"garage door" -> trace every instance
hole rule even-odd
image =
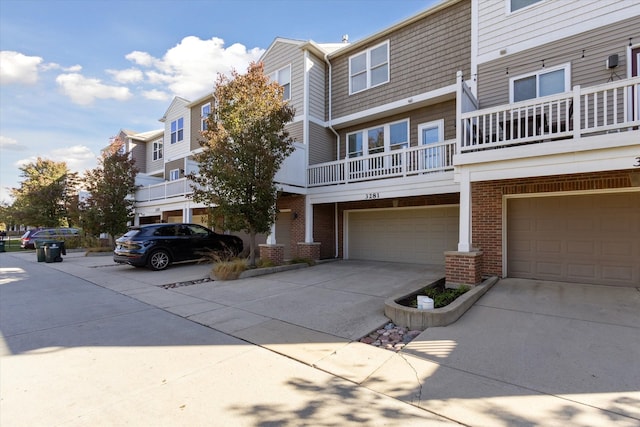
[[[444,264],[444,251],[456,250],[458,241],[458,229],[459,207],[455,206],[411,209],[396,209],[360,211],[350,211],[347,216],[348,226],[347,252],[350,259],[372,260],[429,264]]]
[[[511,277],[529,278],[610,285],[637,286],[640,282],[640,192],[601,194],[513,199],[508,200],[507,211],[507,274]]]

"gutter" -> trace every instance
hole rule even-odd
[[[336,160],[339,161],[340,145],[340,136],[337,131],[333,128],[332,123],[332,67],[331,63],[328,58],[328,52],[324,56],[324,60],[328,67],[328,127],[336,136]],[[338,258],[339,252],[339,245],[338,236],[339,232],[338,227],[338,205],[336,201],[335,206],[335,211],[334,215],[335,221],[335,253],[334,258]]]

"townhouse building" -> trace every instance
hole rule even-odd
[[[640,282],[640,123],[639,119],[640,99],[638,69],[640,62],[640,3],[631,1],[536,0],[474,1],[472,53],[475,92],[460,82],[457,149],[454,161],[456,180],[460,185],[461,206],[459,252],[468,255],[466,273],[475,273],[475,277],[457,277],[455,281],[472,282],[482,275],[492,275],[614,285],[637,286]],[[453,279],[453,269],[461,263],[448,262],[448,277]]]
[[[279,262],[292,257],[361,259],[432,264],[445,266],[448,284],[475,284],[490,275],[621,285],[640,285],[640,148],[639,92],[640,3],[621,0],[445,0],[416,15],[354,43],[324,44],[276,37],[261,59],[268,75],[284,87],[284,95],[296,109],[295,119],[286,127],[295,141],[295,151],[285,162],[275,179],[279,186],[278,215],[270,233],[260,240],[261,255]],[[129,136],[133,154],[146,160],[136,199],[136,222],[175,221],[210,223],[215,212],[190,200],[191,185],[184,175],[198,168],[191,156],[200,149],[197,141],[213,101],[209,94],[193,102],[175,97],[162,120],[162,131]]]

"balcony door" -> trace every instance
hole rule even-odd
[[[636,77],[640,75],[640,47],[636,47],[631,49],[631,77]],[[629,119],[636,120],[640,120],[640,84],[632,94],[632,105],[631,114],[634,116]]]

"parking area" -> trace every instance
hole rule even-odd
[[[442,267],[410,264],[350,261],[335,261],[297,270],[226,282],[209,282],[166,289],[158,285],[202,278],[209,274],[210,265],[185,265],[158,272],[111,264],[110,257],[73,257],[47,265],[126,295],[192,321],[270,350],[386,395],[471,426],[532,426],[601,425],[638,426],[640,422],[640,315],[640,289],[519,279],[502,279],[453,325],[428,328],[398,354],[360,343],[358,339],[388,321],[383,314],[383,303],[387,297],[416,289],[444,275]]]

